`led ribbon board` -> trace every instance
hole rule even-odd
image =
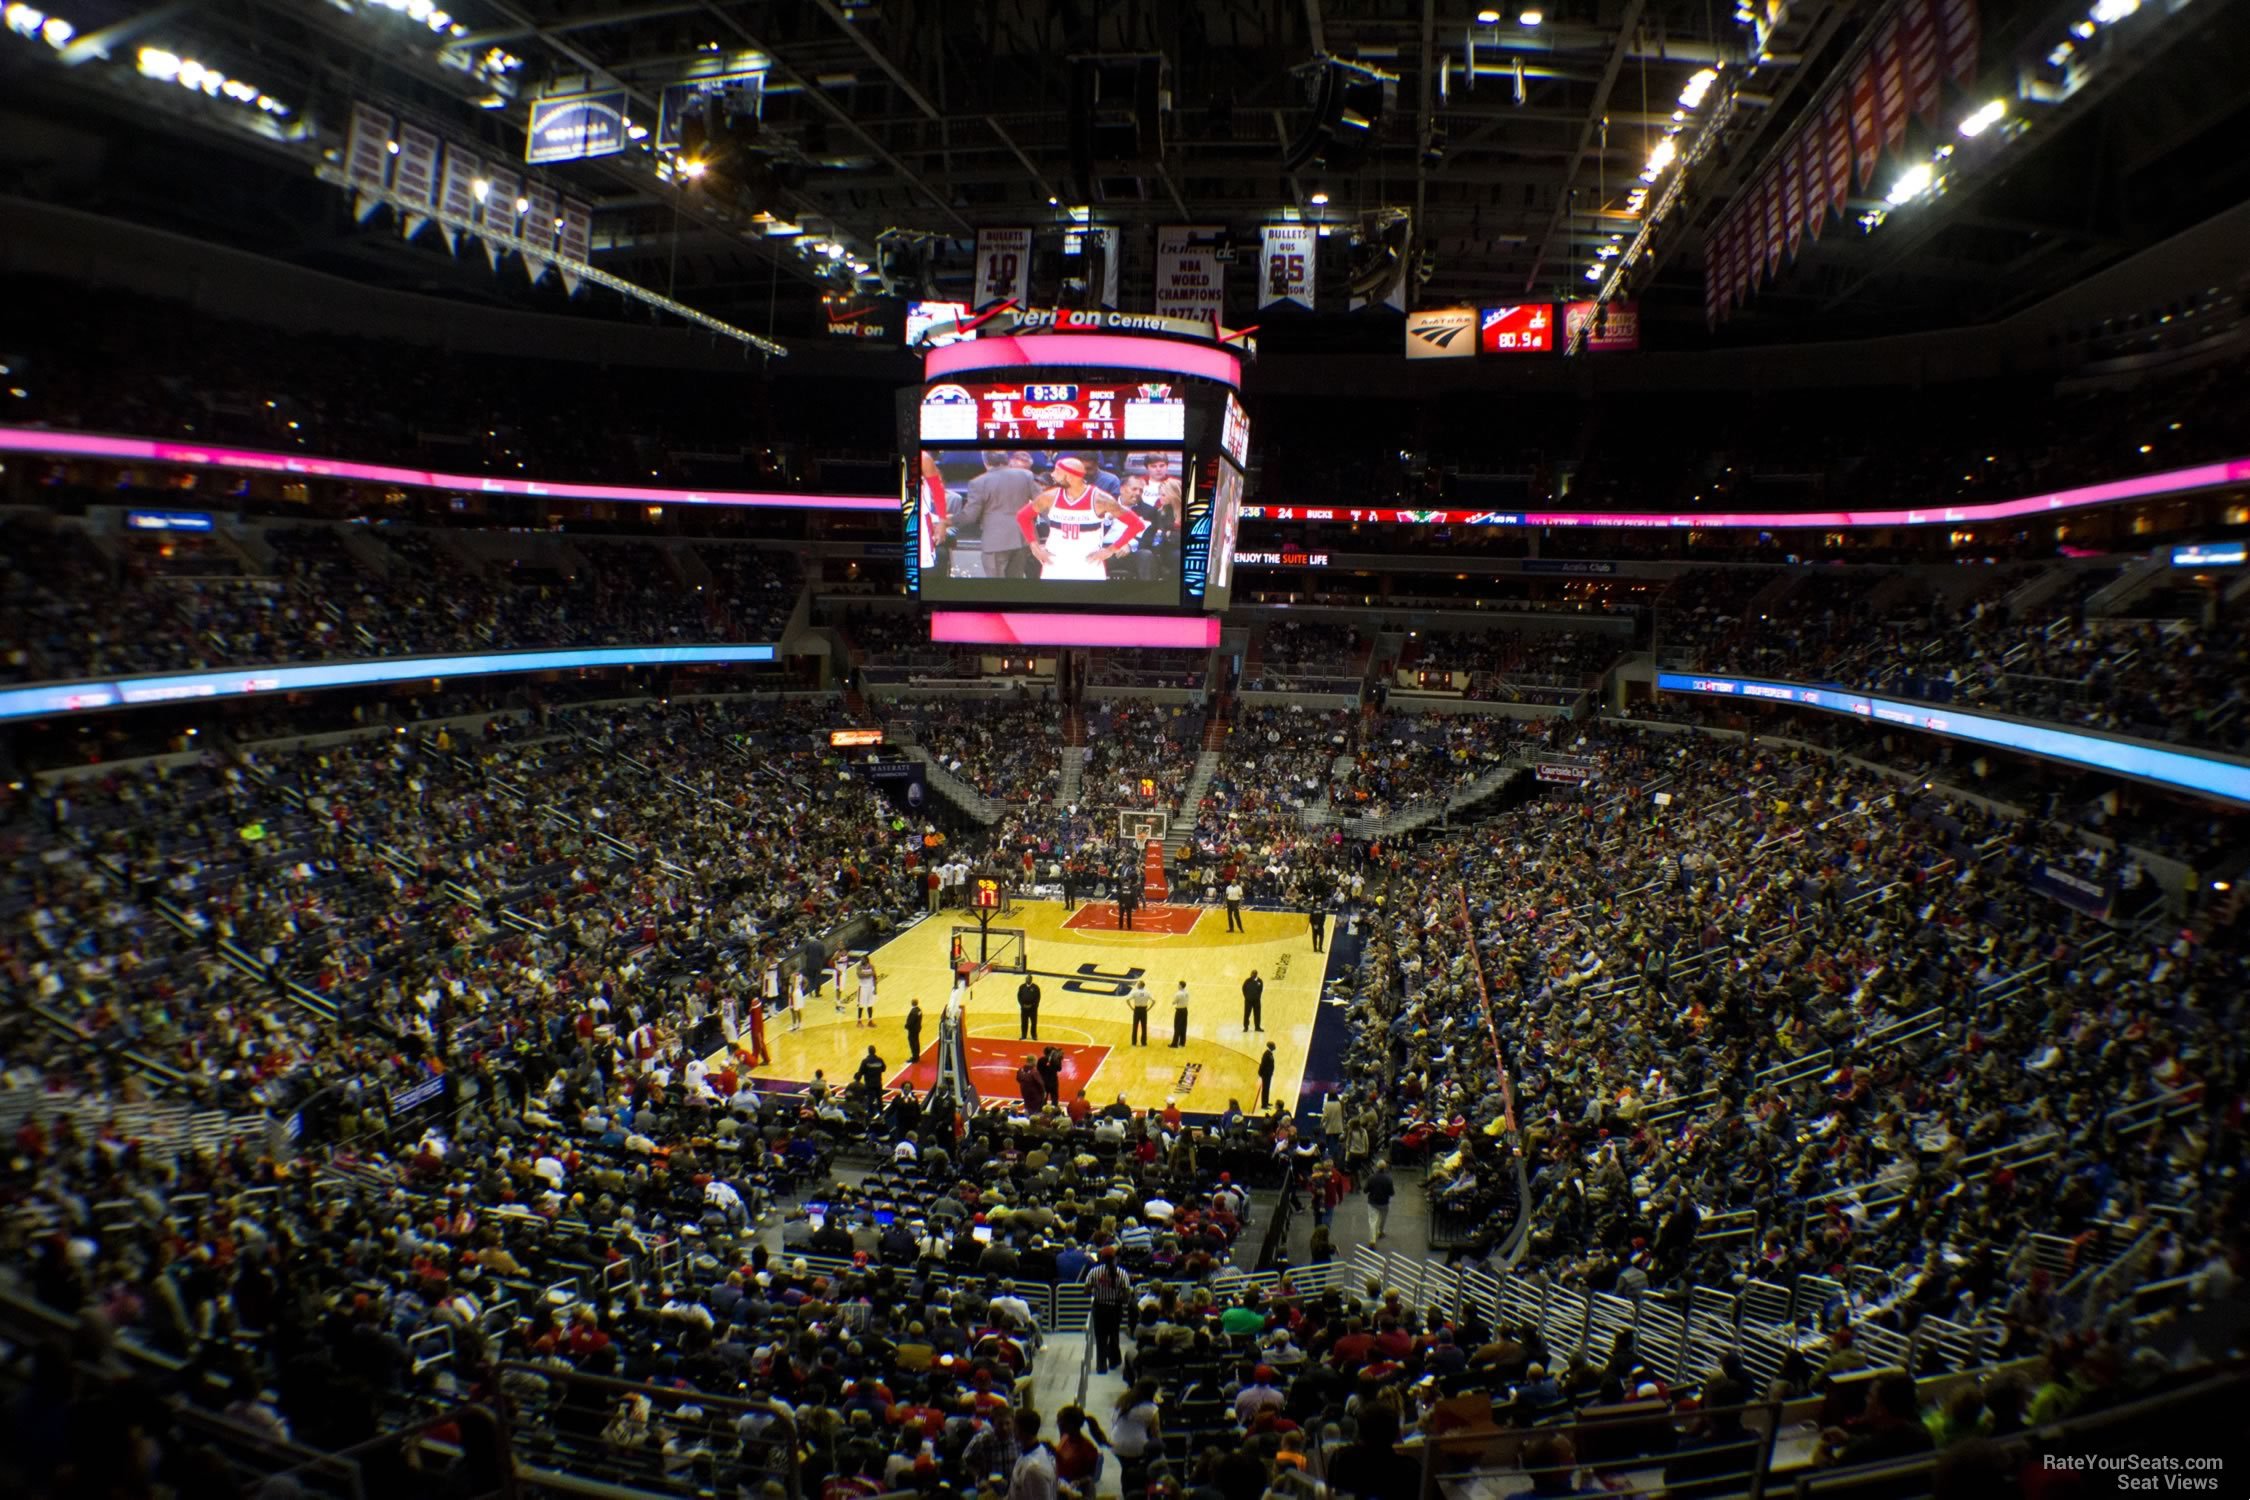
[[[766,663],[777,659],[773,645],[650,646],[543,650],[361,660],[285,666],[249,666],[226,670],[56,683],[0,691],[0,720],[35,718],[98,709],[130,707],[440,678],[626,666]]]
[[[2160,748],[2140,741],[2056,728],[2017,718],[1952,710],[1944,706],[1875,696],[1837,688],[1719,675],[1659,672],[1659,691],[1789,704],[1853,716],[1864,721],[1903,727],[2107,772],[2185,792],[2250,806],[2250,762],[2206,754]]]
[[[1244,519],[1283,521],[1334,521],[1373,524],[1418,524],[1655,529],[1845,529],[1978,523],[2035,516],[2250,482],[2250,456],[1998,502],[1899,509],[1806,512],[1616,513],[1431,510],[1343,506],[1264,505],[1244,508]]]

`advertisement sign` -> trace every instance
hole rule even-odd
[[[926,766],[918,760],[873,760],[860,767],[861,774],[895,807],[911,818],[921,818],[927,810]]]
[[[1262,235],[1259,306],[1263,308],[1285,303],[1315,310],[1317,233],[1313,225],[1267,225]]]
[[[2211,567],[2240,567],[2250,560],[2250,543],[2233,542],[2188,544],[2171,549],[2170,566],[2184,568]]]
[[[1409,313],[1404,323],[1405,357],[1409,359],[1469,358],[1477,351],[1477,312],[1472,307],[1420,309]]]
[[[1592,352],[1637,351],[1639,346],[1637,301],[1607,303],[1606,316],[1599,315],[1602,304],[1584,300],[1565,305],[1565,344]],[[1585,330],[1584,344],[1579,346],[1580,330]]]
[[[207,533],[215,529],[214,517],[210,513],[171,511],[148,511],[137,510],[127,512],[124,523],[128,529],[146,531]]]
[[[1131,385],[1056,383],[1014,385],[942,383],[927,388],[920,407],[919,436],[925,443],[1183,442],[1185,430],[1186,403],[1170,382],[1150,381]]]
[[[976,329],[972,326],[974,315],[966,303],[946,301],[911,300],[907,303],[904,332],[906,345],[913,348],[936,348],[976,338]]]
[[[823,296],[823,311],[826,331],[829,337],[874,342],[896,342],[902,335],[903,306],[897,299],[853,293],[830,293]]]
[[[828,736],[829,745],[833,748],[853,748],[879,746],[885,743],[885,731],[880,727],[853,727],[831,730]]]
[[[2115,894],[2107,883],[2088,878],[2055,864],[2045,864],[2033,873],[2026,882],[2030,888],[2076,911],[2099,920],[2106,920],[2110,913]]]
[[[1218,326],[1224,318],[1224,268],[1218,257],[1218,241],[1225,231],[1219,226],[1171,226],[1158,228],[1154,304],[1158,316],[1184,319]]]
[[[1298,567],[1322,568],[1330,565],[1330,553],[1290,549],[1277,550],[1253,550],[1237,549],[1233,554],[1236,566]]]
[[[1554,346],[1554,311],[1551,304],[1521,304],[1486,308],[1482,310],[1479,327],[1478,350],[1485,354],[1551,351]]]
[[[391,1090],[389,1096],[391,1113],[395,1116],[442,1097],[446,1083],[445,1076],[439,1076],[403,1089]]]
[[[1595,779],[1598,769],[1590,763],[1564,760],[1543,760],[1536,765],[1536,779],[1542,782],[1582,785]]]
[[[621,89],[532,101],[530,108],[526,161],[541,164],[594,158],[623,152],[627,144],[626,93]]]
[[[1012,300],[1018,307],[1028,306],[1030,299],[1032,244],[1032,229],[1024,228],[984,228],[977,231],[974,263],[973,306],[978,309]]]

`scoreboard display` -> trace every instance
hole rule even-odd
[[[1479,351],[1483,353],[1548,352],[1554,348],[1555,328],[1555,311],[1552,304],[1520,304],[1483,308],[1479,320]]]
[[[1181,443],[1185,434],[1186,404],[1172,383],[1155,380],[1100,384],[1067,382],[1011,384],[938,383],[925,390],[919,407],[919,435],[922,443],[1111,442]]]
[[[899,396],[899,428],[908,458],[902,501],[909,593],[937,605],[1200,612],[1225,608],[1232,582],[1230,552],[1239,524],[1249,437],[1248,418],[1235,394],[1246,346],[1201,324],[1104,314],[1100,332],[1079,332],[1086,315],[1044,314],[1034,309],[1007,331],[926,352],[924,384]]]

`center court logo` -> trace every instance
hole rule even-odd
[[[1464,358],[1472,355],[1476,347],[1475,332],[1476,314],[1473,308],[1462,307],[1423,310],[1410,314],[1405,324],[1405,353],[1407,358]]]

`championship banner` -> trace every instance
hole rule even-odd
[[[444,149],[439,202],[442,210],[450,219],[472,224],[477,221],[479,205],[475,196],[475,185],[481,174],[479,158],[448,142]],[[442,228],[450,251],[458,253],[458,231],[451,223]]]
[[[1830,209],[1841,218],[1847,214],[1851,175],[1851,149],[1847,113],[1847,101],[1844,91],[1838,89],[1829,95],[1824,110],[1826,189]]]
[[[1317,233],[1312,225],[1268,225],[1263,231],[1259,308],[1290,302],[1313,311],[1316,307],[1315,278]]]
[[[1905,70],[1908,107],[1913,115],[1929,122],[1939,109],[1940,93],[1937,23],[1933,0],[1905,0],[1904,32]]]
[[[523,195],[528,201],[528,208],[519,221],[515,232],[526,245],[525,254],[531,281],[536,285],[544,276],[552,264],[542,252],[551,249],[558,229],[559,204],[555,190],[542,183],[534,182],[525,188]]]
[[[345,167],[348,184],[359,191],[355,196],[354,219],[363,223],[380,205],[380,198],[371,195],[388,188],[391,163],[389,148],[394,122],[389,114],[363,103],[354,103],[345,146]]]
[[[1747,264],[1744,252],[1744,216],[1738,203],[1730,211],[1722,222],[1722,262],[1726,275],[1726,309],[1730,312],[1743,306],[1748,297]]]
[[[1780,176],[1784,245],[1788,256],[1792,261],[1797,257],[1802,239],[1804,213],[1801,174],[1803,136],[1786,141],[1778,154],[1776,165]]]
[[[1206,322],[1215,328],[1224,322],[1224,269],[1218,259],[1216,241],[1224,231],[1220,226],[1160,226],[1157,233],[1154,311],[1159,315]]]
[[[530,106],[526,161],[537,164],[587,159],[620,153],[626,149],[628,136],[627,93],[621,89],[572,96],[536,99]]]
[[[1857,179],[1862,190],[1872,189],[1879,161],[1882,137],[1878,121],[1876,98],[1875,66],[1872,54],[1863,53],[1856,63],[1852,76],[1850,108],[1850,124]]]
[[[1777,272],[1783,248],[1781,173],[1770,170],[1762,180],[1761,189],[1763,204],[1763,279],[1770,280]]]
[[[494,166],[488,176],[488,190],[478,218],[481,228],[500,234],[512,235],[518,232],[519,213],[515,205],[521,193],[521,179],[513,170]],[[504,250],[488,238],[483,241],[489,264],[496,271]]]
[[[1801,186],[1804,232],[1808,238],[1817,240],[1824,229],[1827,207],[1824,187],[1823,144],[1819,135],[1819,121],[1815,117],[1810,128],[1800,132],[1795,145]]]
[[[973,311],[1012,300],[1019,309],[1030,305],[1032,233],[1031,228],[988,228],[977,231],[974,267],[974,290],[970,300]]]
[[[1884,145],[1887,150],[1903,149],[1908,123],[1902,41],[1898,17],[1895,12],[1885,16],[1877,28],[1873,49],[1877,90],[1877,109]]]
[[[583,264],[591,258],[591,209],[586,203],[576,200],[564,200],[560,216],[562,221],[558,246],[561,256]],[[573,270],[563,266],[560,272],[566,295],[574,296],[581,279]]]
[[[1417,310],[1407,315],[1404,325],[1405,357],[1409,359],[1469,358],[1476,352],[1478,341],[1478,315],[1476,309],[1468,307]]]
[[[394,192],[404,205],[401,223],[402,236],[411,240],[428,221],[428,211],[435,206],[437,189],[439,140],[433,133],[413,125],[404,125],[399,132],[400,151],[395,164]]]
[[[1945,73],[1965,88],[1973,86],[1978,72],[1981,41],[1979,12],[1976,0],[1937,0],[1939,35]]]

